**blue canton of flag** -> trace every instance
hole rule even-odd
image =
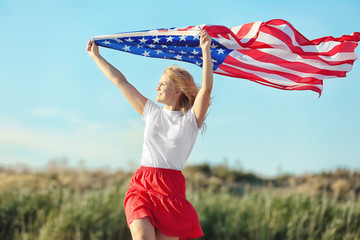
[[[202,52],[200,46],[199,48],[200,38],[199,31],[193,32],[190,36],[188,31],[182,32],[187,34],[181,35],[182,31],[177,31],[176,29],[158,29],[160,30],[144,31],[140,31],[95,37],[93,39],[97,45],[130,53],[147,57],[169,59],[183,61],[195,64],[202,67]],[[226,57],[231,51],[214,39],[212,39],[211,48],[211,53],[213,65],[213,69],[216,70]],[[170,31],[176,34],[169,34]]]

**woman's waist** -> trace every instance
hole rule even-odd
[[[130,183],[130,187],[141,191],[145,191],[151,193],[169,196],[178,197],[185,197],[186,188],[185,187],[185,178],[180,170],[161,168],[141,166],[135,173]]]
[[[181,171],[184,169],[186,162],[187,159],[172,157],[168,158],[164,158],[159,156],[142,156],[140,160],[140,164],[142,167],[146,167],[160,169],[164,169],[164,173],[166,169],[169,170],[174,170]]]

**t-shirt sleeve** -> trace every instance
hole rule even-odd
[[[188,116],[187,116],[191,124],[194,128],[195,130],[199,130],[203,128],[204,122],[205,121],[203,121],[198,128],[197,124],[196,117],[192,107],[187,113]]]
[[[152,113],[154,111],[160,108],[160,106],[159,106],[152,101],[148,99],[146,103],[144,108],[142,117],[142,121],[146,122],[148,115]]]

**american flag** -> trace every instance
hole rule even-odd
[[[99,36],[93,38],[97,45],[147,57],[180,60],[202,66],[202,52],[199,46],[200,37],[199,33],[201,29],[205,29],[212,38],[211,51],[214,73],[233,77],[247,79],[268,86],[285,90],[311,90],[321,94],[323,87],[323,79],[339,77],[345,77],[347,72],[351,70],[354,62],[357,58],[355,50],[360,40],[359,32],[337,38],[329,36],[313,40],[308,40],[289,23],[280,19],[276,19],[265,22],[254,22],[231,28],[215,25],[202,25],[179,28],[172,28],[130,32]]]

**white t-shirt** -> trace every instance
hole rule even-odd
[[[197,127],[196,118],[192,108],[182,115],[180,111],[171,111],[159,106],[150,100],[147,100],[143,113],[142,120],[146,123],[144,134],[143,152],[140,162],[141,166],[182,170],[193,148],[199,131],[202,127],[202,123],[199,128]]]

